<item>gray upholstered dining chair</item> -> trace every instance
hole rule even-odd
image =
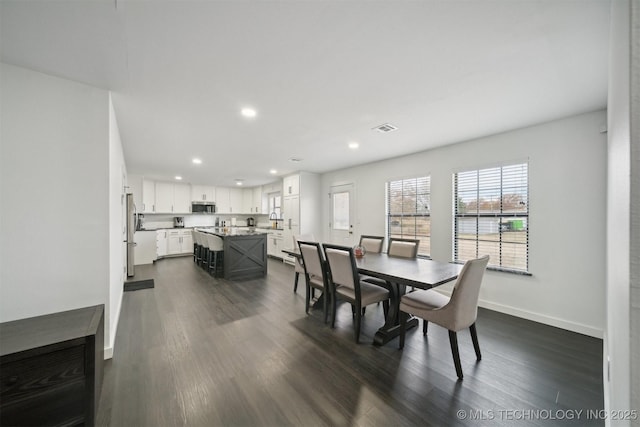
[[[382,301],[386,318],[388,311],[390,294],[388,289],[361,280],[356,263],[354,252],[352,247],[329,244],[322,244],[328,267],[330,287],[333,293],[332,300],[332,327],[335,327],[336,307],[336,302],[338,298],[348,302],[352,305],[352,311],[354,318],[355,340],[358,344],[360,335],[362,312],[362,307]]]
[[[326,323],[328,319],[328,311],[333,295],[331,291],[327,276],[326,265],[322,249],[320,243],[316,242],[309,242],[298,240],[298,245],[302,259],[302,264],[305,274],[306,291],[305,304],[305,313],[309,313],[310,300],[312,296],[312,290],[317,289],[323,292],[323,308],[324,322]]]
[[[423,319],[423,333],[426,334],[428,322],[432,322],[448,329],[451,348],[457,375],[459,379],[463,379],[457,340],[457,332],[463,329],[469,328],[477,359],[481,361],[481,356],[475,324],[477,316],[477,307],[481,282],[490,256],[487,255],[481,258],[467,261],[461,271],[454,286],[451,297],[445,296],[431,289],[427,290],[420,290],[403,295],[400,301],[400,333],[399,348],[403,349],[405,340],[406,325],[409,315],[413,315]]]
[[[364,247],[366,253],[381,253],[382,251],[385,238],[384,236],[361,235],[359,243],[360,246]]]
[[[416,258],[419,248],[420,240],[416,239],[396,238],[390,238],[387,253],[391,256],[401,257],[406,258]]]
[[[298,283],[300,274],[305,274],[305,271],[300,259],[297,257],[295,257],[294,262],[294,269],[295,273],[294,282],[294,293],[298,292],[297,291]],[[296,235],[292,236],[293,240],[293,248],[299,248],[297,243],[299,240],[308,241],[314,241],[316,240],[313,234],[306,234],[302,235]]]

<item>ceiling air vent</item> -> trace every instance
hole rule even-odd
[[[373,128],[372,129],[382,133],[386,133],[394,131],[398,129],[397,127],[389,123],[386,123]]]

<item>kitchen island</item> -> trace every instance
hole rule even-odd
[[[265,276],[267,273],[267,232],[243,229],[239,229],[234,227],[224,228],[198,228],[198,231],[213,234],[223,239],[224,247],[223,263],[224,267],[224,278],[230,280],[236,280],[256,278]]]

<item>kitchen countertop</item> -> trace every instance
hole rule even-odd
[[[178,230],[189,229],[198,228],[196,227],[160,227],[156,228],[142,228],[135,231],[149,231],[168,230]]]
[[[251,229],[247,229],[247,227],[240,228],[238,227],[226,227],[226,229],[222,227],[214,227],[204,228],[196,227],[199,231],[209,233],[216,235],[220,237],[241,236],[264,235],[270,234],[266,231]]]
[[[136,230],[136,232],[141,231],[149,231],[170,230],[174,230],[199,229],[212,229],[217,227],[205,226],[195,226],[191,227],[170,227],[148,228],[144,228]],[[282,231],[285,229],[279,228],[275,229],[270,227],[253,227],[257,232],[266,232],[266,233],[274,231]],[[251,227],[247,226],[229,226],[226,228],[232,229],[236,229],[248,231]],[[220,230],[224,227],[219,227]]]

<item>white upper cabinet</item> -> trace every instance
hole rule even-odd
[[[246,213],[243,206],[244,200],[243,188],[216,187],[216,213],[225,214],[235,214]]]
[[[237,213],[244,213],[243,205],[244,197],[244,193],[242,188],[230,188],[230,209],[231,207],[230,213],[236,214]]]
[[[173,213],[173,183],[160,182],[156,182],[155,187],[156,201],[156,207],[155,212],[162,213]]]
[[[243,194],[242,213],[254,213],[253,208],[253,190],[250,188],[247,188],[243,189]]]
[[[155,210],[156,200],[155,202],[156,195],[155,182],[147,179],[142,179],[142,205],[140,208],[142,213],[153,213],[157,210]]]
[[[156,194],[155,207],[155,212],[160,213],[178,213],[183,214],[190,213],[191,203],[191,189],[189,184],[178,184],[163,182],[156,182],[155,185]]]
[[[216,187],[215,190],[216,198],[215,196],[216,202],[216,212],[222,214],[231,213],[230,196],[230,188],[226,187]]]
[[[191,213],[191,186],[188,184],[174,184],[174,196],[173,213]]]
[[[196,185],[192,185],[191,190],[191,200],[197,202],[209,202],[214,203],[216,200],[216,188],[213,186]]]
[[[262,192],[262,188],[263,187],[259,186],[252,189],[252,201],[250,213],[258,214],[266,212],[263,211]]]
[[[266,194],[271,193],[282,192],[283,187],[283,183],[282,179],[277,181],[273,182],[262,186],[262,192]]]
[[[283,186],[284,192],[283,196],[296,195],[300,193],[300,175],[291,175],[283,179]]]

